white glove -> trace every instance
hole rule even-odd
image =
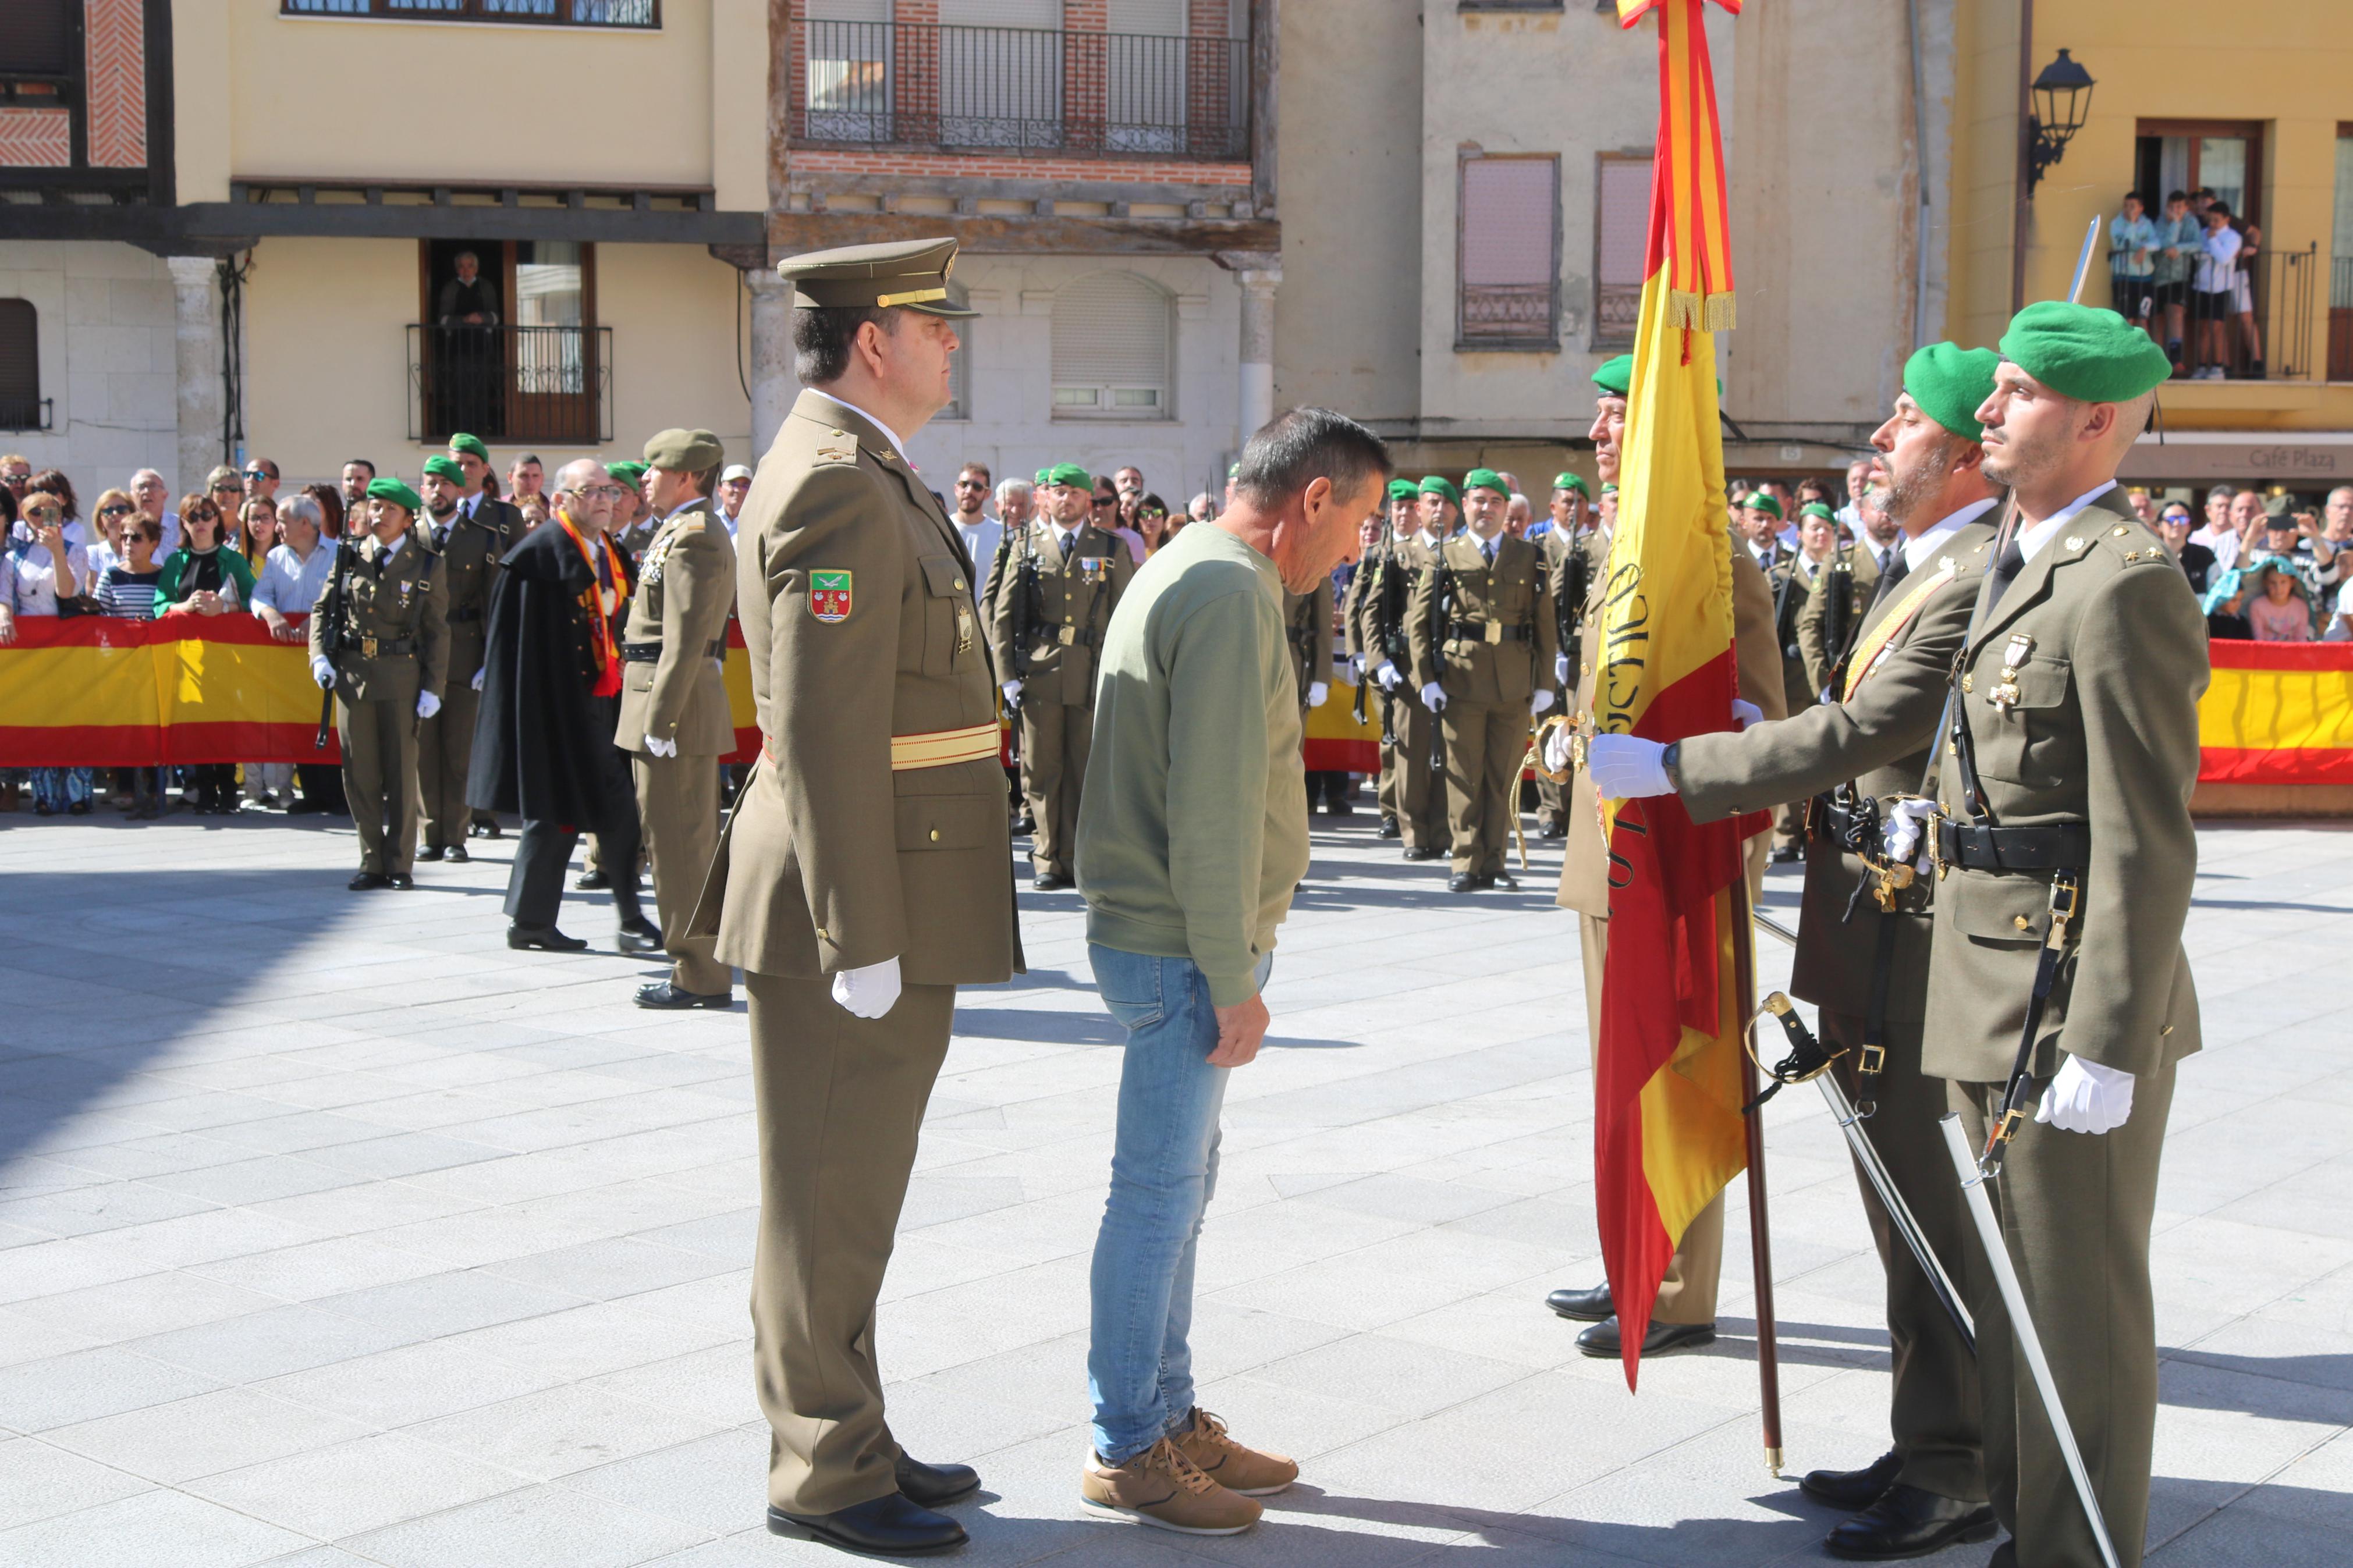
[[[1308,706],[1312,708],[1321,707],[1325,701],[1328,696],[1328,682],[1317,681],[1310,684],[1307,694]]]
[[[438,712],[441,707],[441,700],[438,695],[429,691],[420,692],[417,706],[417,715],[419,720],[429,720]]]
[[[645,736],[645,746],[648,752],[658,757],[671,758],[678,755],[678,747],[675,740],[666,741],[656,737],[649,733]]]
[[[1442,711],[1447,700],[1441,685],[1434,681],[1422,686],[1420,695],[1424,706],[1433,712]]]
[[[311,661],[311,669],[315,681],[322,689],[331,689],[335,684],[335,674],[331,665],[323,657],[313,656]]]
[[[1352,683],[1361,682],[1366,671],[1366,660],[1362,654],[1348,655],[1347,662]]]
[[[1544,760],[1547,769],[1554,773],[1567,773],[1570,768],[1572,734],[1568,725],[1556,726],[1545,740]]]
[[[2136,1081],[2134,1075],[2069,1054],[2044,1091],[2034,1120],[2073,1133],[2105,1134],[2124,1125],[2131,1113]]]
[[[1558,653],[1556,657],[1554,670],[1556,682],[1565,687],[1568,684],[1570,672],[1570,661],[1567,653]]]
[[[1396,691],[1402,682],[1402,677],[1391,661],[1385,660],[1375,672],[1375,677],[1384,689],[1392,693]]]
[[[1934,868],[1928,847],[1922,843],[1924,823],[1936,810],[1936,802],[1924,799],[1905,799],[1896,801],[1882,823],[1883,848],[1888,858],[1894,862],[1915,861],[1916,870],[1926,873]]]
[[[1000,689],[1008,705],[1015,708],[1018,707],[1024,682],[1018,679],[1005,682],[1001,685]]]
[[[875,964],[839,972],[834,977],[829,989],[834,1001],[854,1016],[868,1019],[880,1019],[891,1011],[898,999],[902,987],[899,959],[895,956]]]
[[[1735,698],[1732,706],[1735,731],[1744,731],[1748,727],[1762,721],[1764,716],[1761,708],[1742,699]]]
[[[1599,795],[1609,799],[1630,799],[1674,794],[1662,762],[1665,747],[1662,743],[1634,736],[1604,733],[1595,735],[1588,743],[1587,766]]]
[[[479,694],[483,689],[487,673],[487,666],[477,670],[470,682],[470,689]]]
[[[1531,700],[1531,712],[1533,717],[1540,717],[1552,707],[1556,695],[1548,689],[1538,689],[1533,694]]]

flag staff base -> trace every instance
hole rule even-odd
[[[1778,1327],[1775,1309],[1761,1115],[1744,1117],[1760,1394],[1766,1463],[1773,1479],[1781,1479],[1784,1458],[1778,1360]],[[1754,950],[1749,889],[1744,845],[1743,864],[1730,889],[1733,921],[1736,1002],[1744,1023],[1755,1011]],[[1753,1057],[1744,1048],[1741,1057],[1743,1104],[1755,1100],[1759,1088]]]

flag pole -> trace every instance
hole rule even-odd
[[[1778,1359],[1778,1342],[1761,1113],[1744,1117],[1757,1339],[1764,1446],[1768,1471],[1778,1479],[1782,1475],[1783,1446]],[[1746,847],[1741,870],[1730,889],[1733,919],[1736,1000],[1739,1017],[1746,1021],[1755,1014],[1754,942]],[[1743,1103],[1753,1102],[1759,1089],[1756,1064],[1750,1052],[1741,1051]]]

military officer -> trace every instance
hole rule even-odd
[[[756,1384],[772,1431],[769,1528],[881,1555],[947,1550],[965,1539],[962,1525],[935,1509],[978,1488],[969,1467],[925,1465],[904,1454],[887,1424],[873,1337],[876,1302],[916,1151],[918,1123],[948,1044],[956,985],[1003,982],[1020,965],[990,662],[973,599],[974,566],[903,447],[947,399],[956,319],[972,315],[947,298],[955,242],[941,239],[854,247],[788,258],[777,270],[795,285],[796,370],[803,389],[758,468],[737,535],[738,597],[763,750],[727,826],[695,924],[718,931],[717,957],[745,970],[760,1134],[762,1204],[753,1291]]]
[[[1461,503],[1468,530],[1446,542],[1418,574],[1407,617],[1414,678],[1424,705],[1437,713],[1445,742],[1447,794],[1452,837],[1451,892],[1517,886],[1504,867],[1532,717],[1540,717],[1555,701],[1551,684],[1557,637],[1550,583],[1535,546],[1505,531],[1507,484],[1494,470],[1480,467],[1466,475]]]
[[[1551,526],[1542,537],[1542,551],[1553,598],[1558,646],[1552,672],[1556,710],[1561,710],[1575,688],[1571,671],[1577,661],[1577,617],[1585,598],[1585,588],[1602,563],[1594,558],[1587,516],[1588,492],[1584,479],[1571,470],[1556,475],[1549,507]],[[1536,776],[1540,838],[1550,840],[1562,837],[1567,828],[1563,784],[1550,770],[1539,768]]]
[[[652,1009],[732,1008],[732,971],[715,959],[711,937],[689,935],[687,928],[715,848],[719,825],[719,758],[735,749],[735,737],[723,674],[728,621],[736,587],[735,546],[712,509],[712,492],[725,455],[718,437],[707,430],[670,429],[654,436],[645,447],[644,492],[659,521],[644,554],[619,651],[625,668],[616,744],[631,754],[631,768],[665,949],[674,960],[670,975],[637,990],[636,1005]]]
[[[463,468],[454,458],[438,454],[426,458],[417,489],[425,507],[426,527],[419,531],[420,541],[438,559],[449,632],[449,654],[441,710],[418,724],[417,773],[424,845],[416,858],[422,860],[464,862],[470,858],[466,844],[471,815],[465,795],[479,699],[474,683],[482,663],[487,610],[497,565],[506,547],[494,521],[478,523],[460,504],[467,485]]]
[[[1404,612],[1424,553],[1420,539],[1420,489],[1412,479],[1392,479],[1387,489],[1388,527],[1378,543],[1366,551],[1352,581],[1346,620],[1349,650],[1359,680],[1378,689],[1382,735],[1377,800],[1383,819],[1378,837],[1404,839],[1408,858],[1425,859],[1441,851],[1446,840],[1443,795],[1429,765],[1430,749],[1430,715],[1419,707],[1403,673],[1410,666]]]
[[[1882,875],[1874,803],[1916,790],[1935,741],[1951,662],[1963,639],[1989,558],[1995,489],[1985,476],[1976,410],[1991,392],[1997,354],[1943,342],[1911,355],[1893,415],[1872,437],[1891,479],[1888,510],[1904,538],[1829,703],[1736,733],[1697,735],[1668,747],[1631,736],[1595,736],[1588,760],[1598,786],[1615,797],[1678,793],[1695,821],[1711,821],[1793,796],[1816,796],[1791,991],[1819,1006],[1822,1037],[1853,1100],[1876,1108],[1862,1124],[1936,1256],[1958,1279],[1976,1244],[1936,1124],[1946,1110],[1945,1082],[1922,1072],[1921,1041],[1927,1005],[1933,880]],[[1832,1554],[1873,1560],[1915,1556],[1990,1536],[1975,1358],[1861,1172],[1857,1179],[1886,1277],[1885,1309],[1894,1354],[1893,1450],[1862,1470],[1811,1472],[1800,1485],[1816,1499],[1857,1513],[1831,1532]],[[1802,548],[1825,555],[1835,521],[1820,503],[1807,505]],[[1885,1065],[1859,1072],[1857,1063],[1873,1047]]]
[[[1035,825],[1030,853],[1034,887],[1042,892],[1073,887],[1071,858],[1092,725],[1094,659],[1103,630],[1135,567],[1125,543],[1090,521],[1093,490],[1091,472],[1074,462],[1047,468],[1038,489],[1046,514],[1008,538],[1003,578],[995,595],[995,622],[989,636],[1004,699],[1018,709],[1025,796]]]
[[[2199,605],[2161,540],[2136,517],[2114,474],[2141,432],[2170,367],[2162,351],[2116,312],[2051,300],[2022,310],[2003,334],[1994,391],[1981,408],[1987,474],[2013,489],[2016,533],[1989,573],[1988,611],[1959,658],[1958,724],[1944,750],[1923,853],[1937,872],[1923,1065],[1940,1079],[1978,1149],[2001,1118],[2008,1079],[2032,1019],[2024,1117],[1990,1192],[2122,1567],[2140,1563],[2147,1512],[2158,1373],[2148,1253],[2163,1137],[2179,1059],[2200,1047],[2199,1007],[2182,941],[2198,853],[2188,805],[2200,761],[2197,705],[2210,675]],[[1987,1270],[1972,1271],[1989,1491],[2020,1568],[2100,1561],[2032,1384],[2017,1366],[2003,1306]],[[1893,808],[1888,849],[1898,859],[1911,853],[1927,802]],[[2031,1002],[2046,944],[2058,957],[2039,1020]]]
[[[440,710],[449,651],[444,583],[432,552],[417,544],[411,530],[424,502],[406,483],[385,476],[367,486],[370,535],[358,545],[346,544],[310,622],[311,671],[322,689],[333,689],[346,793],[361,847],[361,868],[349,884],[352,890],[411,887],[419,812],[417,767],[418,725]]]
[[[1286,630],[1304,736],[1304,719],[1309,709],[1322,706],[1328,697],[1332,663],[1331,649],[1335,592],[1328,574],[1314,592],[1304,595],[1284,594]],[[1311,815],[1320,798],[1333,816],[1351,814],[1345,797],[1346,773],[1310,769],[1306,773],[1306,797]]]
[[[1782,652],[1786,711],[1793,715],[1816,705],[1816,688],[1810,683],[1797,626],[1828,552],[1822,542],[1835,539],[1835,516],[1820,502],[1808,502],[1797,517],[1799,542],[1795,547],[1781,547],[1776,539],[1767,580],[1774,599],[1776,637]],[[1790,800],[1775,813],[1771,860],[1776,863],[1793,863],[1801,858],[1803,840],[1804,803]],[[1809,554],[1808,530],[1813,530],[1814,552]],[[1760,493],[1762,500],[1773,501],[1775,498]]]
[[[1608,847],[1600,834],[1597,796],[1590,773],[1579,766],[1568,783],[1568,829],[1556,903],[1577,912],[1589,1047],[1598,1056],[1601,995],[1609,931]],[[1641,1353],[1649,1356],[1712,1342],[1722,1252],[1723,1205],[1720,1195],[1685,1227],[1658,1293]],[[1770,593],[1751,555],[1729,542],[1739,700],[1761,718],[1782,716],[1780,667],[1773,635]],[[1597,416],[1591,432],[1601,486],[1595,548],[1606,563],[1615,522],[1617,484],[1632,365],[1631,354],[1621,354],[1596,368]],[[1590,737],[1607,573],[1596,570],[1578,624],[1582,642],[1569,746],[1558,731],[1545,760],[1557,771]],[[1561,1317],[1591,1322],[1577,1341],[1585,1355],[1618,1358],[1622,1345],[1610,1291],[1607,1284],[1550,1291],[1546,1301]],[[1752,891],[1761,873],[1761,842],[1754,845],[1750,864]]]
[[[487,445],[480,437],[463,432],[450,436],[447,454],[463,470],[464,485],[457,513],[473,530],[491,533],[489,575],[494,575],[502,558],[526,531],[520,508],[491,493],[494,471]],[[478,700],[474,679],[480,673],[491,585],[486,575],[478,603],[459,592],[457,581],[451,581],[452,667],[444,700],[452,708],[462,707],[468,716],[464,725],[448,727],[445,732],[463,742],[470,734]],[[496,839],[503,836],[495,814],[466,808],[470,818],[468,836]],[[520,458],[513,472],[536,489],[543,483],[542,468],[535,457]],[[456,756],[458,784],[445,798],[462,806],[470,756]],[[428,842],[432,839],[433,805],[428,794],[426,813]],[[463,861],[462,844],[453,844],[448,859]],[[459,567],[463,561],[445,561],[445,567]],[[469,643],[472,648],[470,668],[465,663]],[[444,751],[445,768],[451,754]]]
[[[1828,685],[1831,667],[1852,647],[1864,613],[1877,595],[1879,577],[1893,563],[1901,532],[1888,514],[1886,489],[1873,483],[1855,500],[1862,532],[1852,543],[1841,547],[1828,570],[1819,577],[1798,622],[1798,639],[1810,686],[1819,696]]]
[[[614,543],[628,555],[633,574],[652,533],[656,519],[644,493],[644,479],[647,465],[635,459],[608,464],[607,473],[626,489],[620,505],[617,510],[611,536]]]

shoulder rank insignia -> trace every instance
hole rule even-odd
[[[812,571],[810,574],[810,612],[820,623],[834,624],[849,619],[852,607],[852,572],[845,571]]]
[[[858,455],[858,446],[854,437],[847,431],[832,430],[818,443],[815,456],[818,462],[836,464],[854,464]]]

